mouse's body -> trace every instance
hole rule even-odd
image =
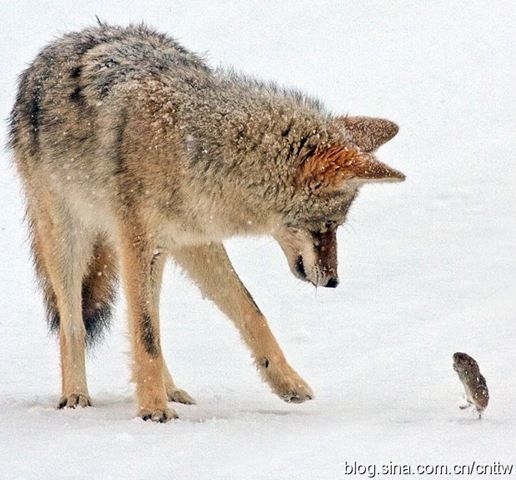
[[[467,404],[459,408],[464,409],[474,405],[478,413],[480,419],[489,402],[489,394],[485,378],[481,373],[477,362],[470,356],[465,353],[458,352],[453,355],[453,368],[457,373],[465,389]]]

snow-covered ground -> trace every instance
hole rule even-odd
[[[187,47],[206,54],[211,64],[227,64],[251,74],[301,88],[319,97],[337,112],[384,116],[400,123],[400,135],[380,150],[380,158],[408,174],[405,184],[366,186],[354,206],[348,225],[339,233],[340,287],[315,290],[293,278],[277,245],[270,239],[238,239],[227,243],[235,266],[266,314],[291,363],[314,389],[316,400],[300,405],[285,405],[262,384],[233,326],[170,264],[162,296],[163,340],[168,361],[179,385],[197,398],[198,406],[176,406],[181,419],[165,425],[145,423],[136,418],[128,366],[128,343],[124,307],[120,303],[110,336],[88,359],[88,381],[96,408],[71,411],[56,411],[60,385],[57,342],[47,335],[40,296],[35,285],[23,221],[23,197],[6,153],[0,153],[0,480],[82,478],[137,479],[350,479],[348,464],[416,464],[516,463],[516,34],[516,9],[513,1],[277,2],[170,1],[2,1],[0,25],[0,117],[6,118],[14,98],[16,76],[53,35],[95,23],[94,14],[114,24],[143,20],[179,38]],[[451,366],[451,355],[459,349],[478,359],[491,391],[491,403],[482,422],[457,408],[463,390]],[[5,142],[6,125],[3,121],[0,142]]]

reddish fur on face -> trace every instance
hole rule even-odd
[[[347,146],[335,145],[321,152],[316,153],[308,158],[299,169],[297,177],[297,184],[300,185],[307,182],[314,188],[324,187],[326,189],[331,190],[340,188],[345,181],[353,179],[361,179],[365,181],[381,180],[386,181],[403,181],[405,177],[399,172],[376,160],[371,154],[364,152],[356,146]]]

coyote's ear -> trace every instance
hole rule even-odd
[[[360,116],[348,117],[338,117],[333,120],[334,124],[340,128],[343,128],[351,134],[352,140],[359,148],[366,152],[370,152],[375,150],[395,136],[399,132],[399,127],[394,123],[385,119]]]
[[[321,152],[316,152],[304,160],[297,173],[297,185],[307,184],[313,189],[320,189],[328,191],[338,190],[344,187],[345,183],[353,180],[360,182],[400,182],[405,180],[405,175],[398,171],[377,160],[370,154],[354,146],[350,147],[346,146],[336,145]]]

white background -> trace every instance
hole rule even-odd
[[[339,231],[340,287],[320,290],[298,282],[290,273],[278,246],[270,238],[233,240],[227,244],[235,266],[267,316],[290,362],[312,386],[317,398],[302,405],[285,405],[262,384],[232,325],[170,264],[162,294],[163,349],[178,384],[196,398],[198,406],[176,405],[180,420],[162,426],[137,420],[130,375],[125,307],[120,301],[110,336],[88,358],[88,378],[95,409],[56,411],[60,385],[57,341],[47,334],[40,294],[36,288],[23,221],[23,197],[7,152],[0,155],[0,479],[123,478],[345,479],[345,462],[433,464],[516,462],[516,93],[516,9],[512,1],[354,2],[91,1],[0,1],[0,117],[6,120],[15,96],[16,77],[53,36],[96,23],[94,14],[109,22],[123,24],[144,21],[178,38],[187,47],[205,55],[211,65],[230,65],[249,74],[300,88],[320,98],[334,112],[383,116],[400,123],[400,135],[379,151],[379,158],[408,175],[405,184],[365,186],[354,205],[348,224]],[[451,355],[459,349],[477,358],[491,390],[491,403],[482,422],[458,408],[463,390],[451,366]],[[2,121],[0,142],[5,143],[7,122]]]

